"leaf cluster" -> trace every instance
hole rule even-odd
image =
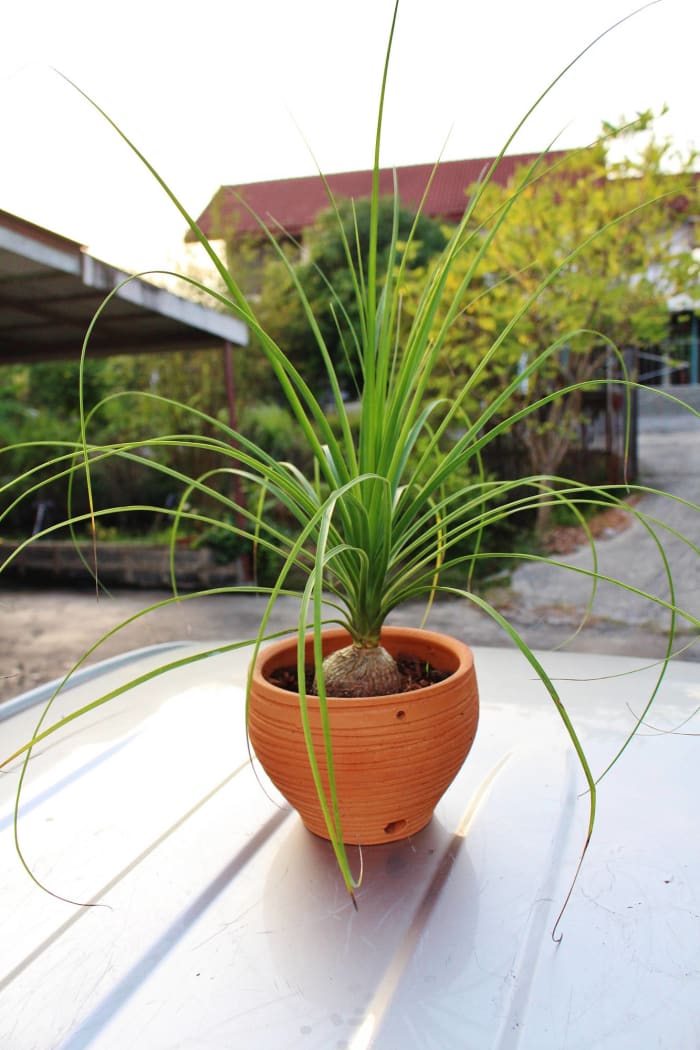
[[[322,356],[318,353],[314,338],[310,332],[304,305],[295,290],[298,284],[313,313],[337,378],[347,398],[354,399],[362,386],[354,336],[361,324],[361,308],[357,298],[357,276],[367,273],[373,225],[377,275],[380,281],[384,279],[391,259],[392,265],[411,245],[406,264],[407,271],[423,266],[445,247],[446,235],[440,223],[401,207],[396,210],[393,198],[379,197],[374,214],[370,199],[329,201],[329,206],[303,234],[300,243],[284,245],[284,254],[275,253],[264,268],[257,312],[261,324],[280,346],[311,388],[329,397],[331,388]]]

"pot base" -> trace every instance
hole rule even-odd
[[[360,839],[345,830],[345,822],[342,823],[344,843],[349,846],[369,846],[400,841],[412,837],[429,825],[434,815],[434,809],[428,815],[410,820],[402,818],[387,822],[382,829],[381,834],[374,833],[366,830],[362,832],[364,837]],[[321,825],[316,824],[312,827],[308,821],[301,818],[305,828],[314,835],[327,841],[331,840],[325,822]]]

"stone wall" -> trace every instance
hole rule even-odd
[[[38,540],[32,542],[12,559],[3,571],[3,575],[39,582],[64,583],[89,582],[91,578],[88,567],[93,561],[92,545],[88,543],[75,544],[69,541]],[[98,575],[106,585],[142,588],[170,588],[170,556],[168,547],[150,544],[102,542],[98,544]],[[196,549],[177,547],[175,554],[175,566],[178,589],[190,590],[243,583],[241,567],[238,562],[227,565],[216,564],[212,553],[208,548]],[[0,540],[0,564],[4,565],[17,549],[17,545]]]

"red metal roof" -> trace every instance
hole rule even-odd
[[[258,182],[220,188],[198,220],[199,226],[210,239],[228,239],[234,234],[259,233],[259,226],[245,205],[267,224],[278,225],[291,235],[298,236],[302,230],[312,225],[319,213],[328,208],[328,200],[322,179],[316,176]],[[460,219],[465,209],[467,189],[489,170],[494,158],[479,158],[440,163],[429,191],[424,209],[425,215],[454,222]],[[380,192],[384,195],[393,195],[395,171],[402,206],[416,208],[423,196],[434,165],[420,164],[395,168],[380,169]],[[370,195],[372,171],[366,170],[329,175],[326,180],[336,198],[363,199]],[[494,182],[505,184],[517,168],[536,160],[537,154],[508,155],[501,159],[493,176]],[[550,162],[563,156],[563,152],[551,152],[545,156]]]

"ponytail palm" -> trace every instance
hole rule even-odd
[[[439,399],[429,397],[435,372],[454,327],[479,291],[476,281],[496,236],[506,230],[512,207],[546,168],[546,151],[525,170],[510,197],[491,215],[479,217],[486,185],[531,110],[526,114],[466,203],[463,217],[438,255],[426,266],[420,292],[407,320],[402,311],[402,293],[428,186],[408,236],[399,237],[399,192],[393,197],[393,231],[388,251],[378,249],[380,148],[385,92],[398,6],[396,1],[382,79],[374,149],[368,251],[361,253],[357,228],[348,235],[340,205],[325,182],[351,277],[353,309],[328,282],[325,287],[343,350],[357,379],[357,407],[346,404],[338,363],[333,357],[299,275],[270,229],[259,219],[261,231],[287,271],[307,322],[310,341],[323,366],[332,403],[332,413],[267,331],[236,280],[168,185],[107,114],[102,114],[151,172],[204,248],[223,283],[221,292],[190,281],[213,301],[245,322],[278,381],[280,392],[300,428],[313,469],[306,473],[199,410],[183,406],[193,420],[192,433],[150,435],[101,446],[90,441],[94,416],[82,407],[80,439],[56,449],[46,465],[54,478],[86,478],[92,509],[82,517],[91,523],[124,507],[101,511],[92,506],[90,479],[93,465],[118,457],[166,474],[184,495],[173,513],[173,545],[180,525],[190,520],[227,529],[260,549],[283,554],[283,565],[268,595],[254,649],[268,638],[271,613],[279,596],[294,593],[300,599],[298,661],[300,706],[306,706],[303,634],[311,627],[316,638],[315,687],[322,710],[327,696],[376,695],[398,691],[401,682],[394,659],[381,648],[381,630],[391,612],[404,603],[441,594],[466,598],[491,616],[520,650],[544,684],[566,728],[583,770],[590,799],[589,840],[595,816],[596,781],[556,687],[513,626],[469,584],[487,530],[544,502],[565,504],[585,525],[583,509],[623,498],[629,489],[596,490],[570,479],[538,475],[493,480],[484,472],[481,455],[491,442],[572,389],[556,390],[525,406],[520,395],[524,384],[564,350],[576,333],[566,333],[534,356],[491,394],[484,381],[498,363],[511,334],[545,289],[623,215],[575,246],[523,299],[495,336],[466,382]],[[187,445],[218,456],[222,465],[197,478],[187,477],[158,460],[158,450]],[[320,638],[324,625],[343,625],[352,643],[323,663]],[[681,615],[696,628],[699,620],[676,608],[669,571],[669,601],[645,596],[672,614],[667,659],[672,653],[676,616]],[[349,889],[353,884],[339,828],[328,829]],[[260,500],[243,503],[229,494],[232,475],[260,494]],[[263,509],[272,501],[294,527],[283,531]],[[29,471],[17,500],[31,499],[41,482]],[[88,352],[92,330],[111,301],[108,296],[83,343]],[[24,752],[61,724],[38,731]],[[121,398],[158,399],[152,393],[114,395]],[[121,689],[88,705],[90,709],[125,691]],[[326,739],[328,769],[332,767],[332,740]],[[598,574],[594,559],[590,588],[594,592]],[[191,508],[197,500],[205,500],[206,512]],[[146,443],[152,452],[147,462],[140,453]],[[639,508],[631,510],[652,531]]]

